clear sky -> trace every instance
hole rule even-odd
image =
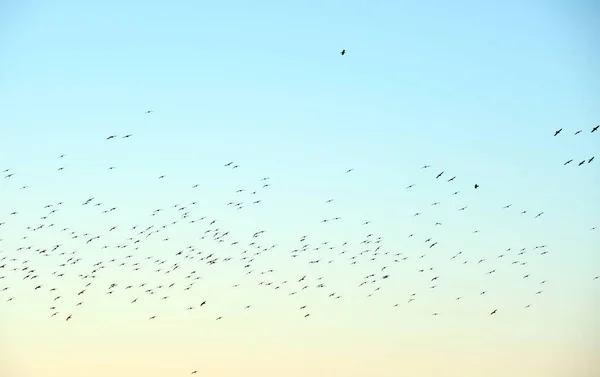
[[[186,376],[196,369],[198,376],[311,376],[588,377],[600,375],[600,327],[600,261],[600,131],[590,132],[600,121],[600,4],[595,1],[251,1],[55,1],[0,1],[0,307],[0,374],[4,377]]]

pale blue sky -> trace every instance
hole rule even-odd
[[[207,368],[220,375],[226,348],[238,344],[232,358],[253,358],[237,343],[245,328],[264,329],[256,349],[300,352],[292,339],[273,343],[271,338],[290,330],[308,350],[324,343],[348,348],[346,357],[362,361],[359,342],[381,344],[380,375],[434,375],[417,362],[395,365],[393,350],[408,347],[424,337],[439,345],[444,331],[457,342],[448,346],[464,356],[482,347],[483,333],[496,337],[503,362],[490,349],[468,372],[456,364],[455,375],[515,375],[513,366],[524,362],[513,355],[541,346],[540,361],[556,351],[554,366],[532,365],[520,371],[525,376],[549,376],[548,371],[588,364],[600,345],[580,334],[599,334],[598,292],[600,230],[588,230],[600,224],[600,132],[589,133],[600,121],[600,4],[596,1],[268,1],[28,1],[0,2],[0,171],[11,168],[16,176],[0,180],[1,255],[25,259],[51,274],[60,258],[16,254],[16,248],[31,241],[36,248],[61,243],[78,252],[86,266],[57,284],[64,288],[82,285],[78,277],[100,258],[122,258],[127,251],[81,245],[50,229],[23,241],[24,227],[38,224],[47,203],[66,202],[53,220],[81,232],[104,234],[103,243],[122,244],[132,226],[164,225],[181,217],[176,211],[149,218],[152,210],[198,201],[190,218],[213,217],[243,243],[257,230],[268,229],[261,241],[278,246],[257,259],[255,270],[275,269],[278,281],[304,275],[322,276],[345,298],[333,304],[308,289],[304,301],[316,308],[310,325],[297,319],[297,300],[255,286],[260,277],[244,275],[243,262],[203,272],[202,292],[192,294],[223,305],[207,307],[209,320],[225,311],[233,319],[222,323],[226,335],[213,327],[193,335],[185,326],[203,327],[184,310],[191,296],[177,295],[177,305],[147,301],[132,311],[127,294],[108,301],[102,291],[94,293],[68,329],[47,317],[47,303],[33,295],[30,284],[7,274],[13,294],[0,293],[0,331],[16,354],[9,377],[37,374],[28,344],[38,344],[44,332],[66,338],[53,354],[56,371],[66,368],[59,351],[78,352],[92,363],[101,362],[70,344],[92,333],[108,342],[128,329],[142,346],[141,333],[152,331],[174,350],[173,341],[202,348],[220,341]],[[289,255],[306,233],[312,248],[326,241],[339,247],[345,240],[354,245],[347,257],[363,252],[365,232],[384,239],[383,250],[410,257],[402,263],[364,262],[352,265],[337,255],[334,265],[307,264],[326,251],[311,251],[293,260]],[[193,243],[209,253],[213,246],[197,239],[207,226],[200,232],[190,224],[164,231],[170,242],[146,244],[143,254],[171,260],[177,251]],[[362,370],[303,350],[308,370],[293,366],[282,355],[280,369],[254,365],[256,376],[280,375],[290,368],[309,376],[315,367],[349,376]],[[100,374],[106,375],[125,368],[133,375],[173,374],[173,360],[155,361],[160,367],[128,364],[121,354]],[[226,206],[239,189],[261,189],[261,177],[270,177],[272,186],[260,192],[261,204],[237,211]],[[387,264],[392,277],[377,295],[365,302],[368,289],[355,284]],[[173,280],[145,269],[141,278],[124,271],[99,277],[103,282],[152,279],[158,285]],[[496,260],[506,249],[528,248],[527,268]],[[444,278],[433,295],[418,269],[432,267]],[[79,204],[91,197],[120,210],[105,216]],[[130,323],[155,311],[172,320],[129,329]],[[183,347],[178,352],[183,376],[199,366]],[[439,240],[439,253],[419,261],[427,237]],[[254,301],[256,317],[240,318],[239,304]],[[542,280],[549,280],[530,311],[522,311]],[[98,321],[107,321],[120,331],[95,333]],[[60,376],[80,375],[86,366],[74,365]],[[426,297],[399,309],[414,291]],[[238,250],[220,245],[213,250],[236,257]],[[471,264],[448,260],[460,250]],[[496,307],[501,315],[490,325],[488,312]],[[111,135],[134,134],[131,139],[104,140]],[[580,359],[564,354],[564,349],[580,349]],[[241,165],[236,172],[222,167],[231,160]],[[578,167],[575,163],[596,155],[597,161]],[[158,347],[147,352],[157,359],[166,352]],[[325,328],[335,332],[340,339],[322,337]],[[548,245],[549,254],[541,256],[535,245]],[[321,220],[338,216],[343,220],[322,225]],[[431,323],[434,310],[443,313],[437,322]],[[9,351],[0,347],[0,366]],[[490,267],[476,264],[480,258],[489,259]],[[454,299],[465,295],[465,308]],[[17,305],[4,304],[12,294]],[[25,319],[37,321],[35,332]],[[443,358],[443,347],[431,356]],[[525,271],[536,278],[523,281]],[[230,290],[238,282],[241,294]],[[484,275],[494,267],[497,275]],[[444,225],[431,231],[438,220]]]

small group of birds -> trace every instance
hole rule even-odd
[[[587,162],[588,164],[594,161],[594,156],[593,156],[582,159],[583,160],[578,161],[577,166],[581,166],[585,164]],[[600,125],[596,125],[590,130],[590,134],[591,133],[597,132],[600,127]],[[560,134],[563,130],[563,128],[561,128],[555,131],[553,136],[555,137]],[[575,159],[570,159],[563,163],[564,167],[565,166],[572,163]],[[574,133],[574,135],[578,135],[582,133],[584,131],[580,129]]]

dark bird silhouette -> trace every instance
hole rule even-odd
[[[345,49],[343,49],[340,53],[342,56],[345,55]]]
[[[555,136],[556,136],[562,131],[562,127],[561,129],[557,130],[554,135]]]
[[[595,126],[593,129],[592,127],[591,133],[593,133],[597,131],[600,127],[600,125]]]

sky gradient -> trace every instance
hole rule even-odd
[[[600,155],[600,132],[589,131],[600,122],[600,25],[600,5],[593,1],[312,1],[132,2],[30,1],[0,3],[0,173],[0,208],[0,267],[0,338],[0,374],[4,377],[186,376],[196,369],[199,376],[309,376],[590,377],[600,375],[600,278],[600,201],[600,159],[577,167],[579,161]],[[207,265],[205,260],[175,254],[189,246],[232,261]],[[132,226],[165,228],[134,248]],[[241,253],[254,240],[266,248],[247,269]],[[215,227],[230,232],[228,242],[216,243],[204,231]],[[169,286],[153,296],[125,285]],[[359,287],[366,275],[384,273],[390,278]],[[102,237],[91,243],[69,237],[69,231]],[[41,256],[37,251],[59,245],[66,255]],[[185,275],[194,269],[201,278],[187,292]],[[93,279],[82,278],[101,260],[107,267]],[[304,274],[311,288],[289,297]],[[37,281],[25,279],[21,266],[36,268]],[[59,316],[51,318],[54,296],[61,294]],[[93,280],[79,308],[77,293]],[[34,231],[26,229],[50,221],[57,225]],[[77,264],[60,267],[70,257],[81,258]],[[180,263],[174,273],[154,272]],[[46,220],[48,203],[59,209]],[[248,202],[240,211],[226,203]],[[434,249],[425,246],[427,237],[439,243]],[[98,207],[80,205],[92,196]],[[113,294],[105,294],[111,283],[119,283]],[[175,205],[188,207],[185,219]],[[253,206],[250,191],[262,202]],[[312,316],[303,317],[303,304]],[[231,161],[240,168],[223,167]]]

